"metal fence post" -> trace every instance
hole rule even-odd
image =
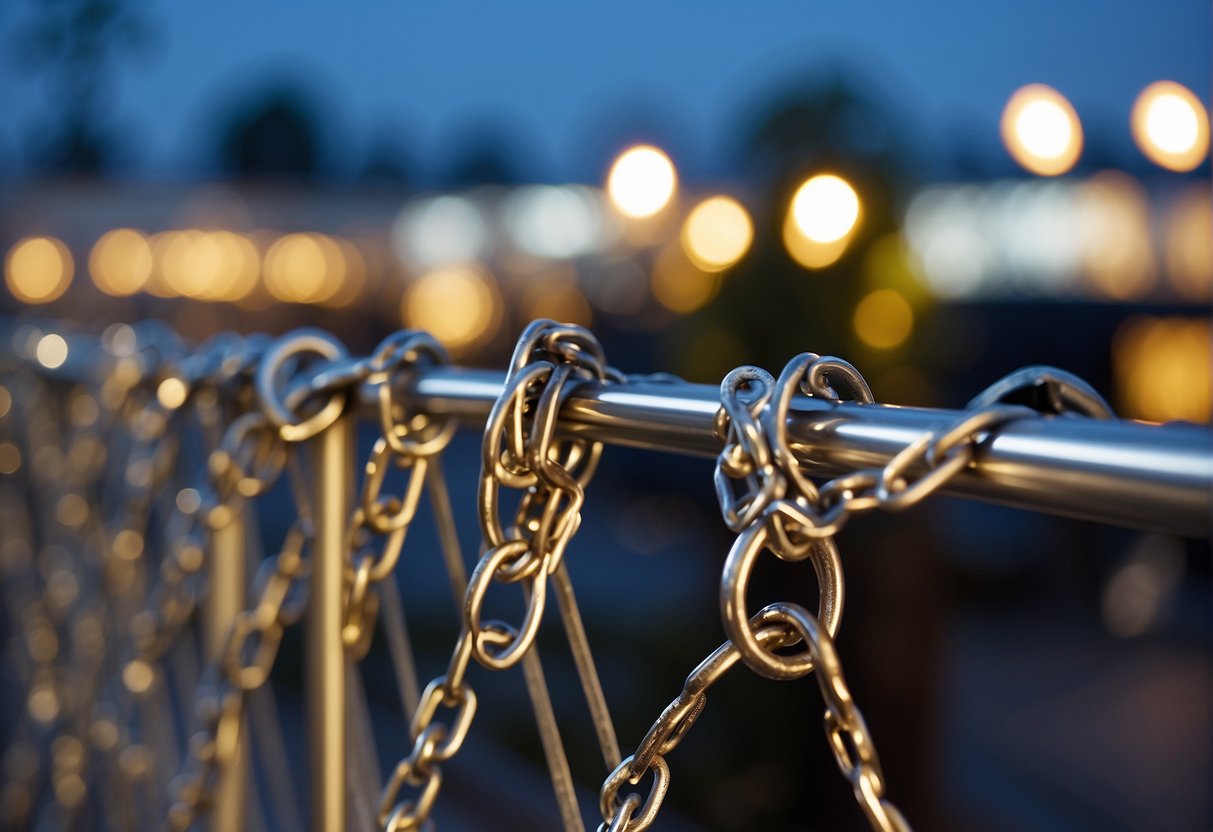
[[[212,534],[213,550],[210,567],[210,585],[205,605],[205,650],[208,663],[221,661],[235,618],[244,610],[246,603],[246,530],[243,504],[233,509],[226,523],[214,529]],[[244,827],[248,783],[247,772],[247,742],[241,729],[241,738],[230,762],[220,774],[209,819],[209,828],[215,832],[240,832]]]
[[[315,832],[343,832],[346,822],[345,652],[342,637],[343,556],[352,484],[354,417],[347,413],[311,441],[313,470],[312,499],[315,538],[306,636],[307,708],[310,738],[310,783],[311,829]]]

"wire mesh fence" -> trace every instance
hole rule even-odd
[[[880,759],[882,723],[867,724],[859,706],[873,696],[883,717],[891,711],[878,689],[849,686],[834,638],[843,619],[844,562],[833,536],[860,515],[905,509],[939,491],[1133,527],[1206,537],[1213,475],[1204,428],[1119,422],[1095,390],[1060,370],[1030,367],[995,384],[958,412],[877,405],[861,374],[843,360],[803,353],[776,375],[741,366],[716,389],[665,376],[628,376],[613,367],[589,331],[541,319],[524,330],[505,373],[453,367],[439,343],[421,332],[398,332],[362,358],[325,333],[307,329],[278,338],[226,335],[192,346],[158,326],[113,326],[99,337],[62,327],[17,326],[0,385],[0,577],[6,614],[5,745],[0,805],[6,829],[297,829],[543,828],[628,830],[773,827],[781,806],[801,807],[799,779],[825,787],[812,819],[838,825],[904,830],[916,821],[915,775],[899,764],[887,783]],[[617,552],[578,531],[598,496],[593,478],[606,444],[628,446],[609,478],[635,490],[682,454],[716,456],[707,509],[676,502],[599,515],[598,521],[654,545],[653,513],[694,527],[718,512],[732,545],[696,556],[696,570]],[[818,745],[802,779],[760,764],[769,747]],[[729,790],[711,798],[731,769],[747,771],[748,811],[729,817]],[[662,804],[681,788],[709,809],[701,815]],[[696,594],[696,614],[670,599]],[[822,763],[841,770],[826,788]],[[852,592],[851,605],[880,603]]]

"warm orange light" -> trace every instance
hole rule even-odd
[[[682,248],[676,243],[669,243],[660,251],[652,266],[651,286],[654,297],[667,309],[680,314],[689,314],[702,308],[714,298],[718,292],[722,278],[719,271],[704,271],[688,258]]]
[[[523,293],[519,305],[528,319],[547,318],[588,327],[592,324],[592,311],[588,301],[572,280],[549,280],[537,282]]]
[[[658,148],[641,144],[624,151],[616,160],[612,166],[607,179],[607,191],[611,201],[617,210],[626,216],[638,219],[650,217],[660,212],[671,200],[677,188],[677,175],[673,164],[668,155]]]
[[[344,279],[334,294],[319,303],[329,308],[345,308],[355,305],[363,295],[367,282],[367,270],[365,261],[359,249],[350,241],[339,238],[332,238],[338,248],[344,275]]]
[[[346,267],[341,247],[326,235],[314,233],[296,233],[283,236],[271,245],[265,256],[264,265],[265,283],[271,294],[280,301],[302,303],[323,303],[335,297],[341,292],[346,276]]]
[[[18,241],[11,249],[6,260],[5,276],[6,284],[15,298],[29,304],[48,303],[61,297],[70,285],[74,272],[74,263],[70,252],[63,242],[53,237],[30,237]]]
[[[1141,185],[1129,175],[1116,171],[1105,171],[1092,176],[1078,191],[1078,216],[1082,218],[1081,260],[1087,281],[1098,294],[1109,299],[1123,301],[1143,298],[1156,282],[1156,267],[1150,227],[1150,214],[1147,196]]]
[[[94,283],[105,294],[116,296],[129,296],[139,291],[148,281],[152,275],[154,264],[152,249],[148,239],[136,229],[120,228],[108,232],[97,240],[89,256],[89,270]]]
[[[863,343],[874,349],[893,349],[904,343],[913,330],[913,311],[907,300],[897,291],[890,289],[879,289],[868,294],[858,303],[853,316],[853,323],[856,334]]]
[[[835,243],[848,237],[855,230],[861,215],[861,203],[855,189],[844,178],[831,174],[820,174],[812,177],[800,186],[793,197],[791,205],[791,214],[799,233],[813,243],[822,244]]]
[[[1009,152],[1018,163],[1030,172],[1047,176],[1061,175],[1071,169],[1080,156],[1083,144],[1082,127],[1074,108],[1066,98],[1056,90],[1043,84],[1030,84],[1016,91],[1007,102],[1002,115],[1001,130],[1003,141]]]
[[[1193,170],[1203,162],[1209,151],[1209,119],[1204,105],[1187,87],[1171,81],[1159,81],[1150,85],[1139,95],[1134,104],[1131,117],[1132,132],[1139,147],[1150,160],[1167,169],[1182,172]]]
[[[810,270],[822,269],[831,265],[841,258],[850,243],[850,236],[828,243],[820,243],[810,239],[802,233],[790,210],[785,219],[782,230],[782,237],[786,250],[797,263]]]
[[[258,255],[255,244],[246,237],[227,231],[184,230],[160,235],[153,239],[152,248],[158,268],[144,287],[153,294],[178,295],[198,300],[219,301],[233,301],[245,297],[255,286],[258,273]]]
[[[684,223],[681,234],[682,245],[688,257],[700,268],[706,271],[718,271],[733,265],[745,255],[753,241],[753,224],[747,211],[737,200],[726,196],[714,196],[702,202],[691,211]]]
[[[492,336],[499,324],[500,312],[498,300],[489,278],[482,270],[474,266],[455,266],[432,271],[422,276],[409,286],[403,299],[402,312],[406,326],[427,331],[454,352],[466,349]]]
[[[1195,184],[1180,196],[1168,212],[1163,241],[1168,279],[1175,290],[1183,299],[1207,303],[1213,296],[1213,205],[1210,201],[1207,184]]]
[[[1155,421],[1182,420],[1208,423],[1213,406],[1213,329],[1208,318],[1135,317],[1121,326],[1113,340],[1113,368],[1124,415]]]

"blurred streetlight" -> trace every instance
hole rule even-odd
[[[48,369],[54,369],[60,367],[66,360],[68,356],[68,346],[65,339],[61,335],[54,333],[49,333],[40,338],[35,348],[35,356],[38,362]]]
[[[619,212],[631,218],[642,219],[656,215],[670,202],[677,188],[677,175],[671,159],[660,149],[645,144],[625,150],[612,165],[607,180],[607,191],[612,203]]]
[[[89,270],[95,285],[106,294],[114,296],[129,296],[139,291],[152,276],[154,263],[151,245],[143,234],[133,229],[119,228],[110,231],[101,236],[94,245],[89,258]]]
[[[682,245],[688,257],[700,268],[706,271],[717,271],[730,267],[743,257],[753,241],[753,224],[747,211],[737,200],[726,196],[713,196],[703,201],[692,210],[684,223],[681,234]]]
[[[651,272],[651,288],[654,296],[661,305],[673,312],[680,314],[690,314],[707,305],[718,293],[722,277],[719,270],[708,271],[700,268],[676,242],[669,242],[660,252],[654,262]]]
[[[19,300],[32,304],[48,303],[62,296],[71,283],[74,272],[74,263],[70,252],[62,241],[52,237],[30,237],[18,241],[11,249],[6,260],[5,279],[10,292]]]
[[[845,251],[861,218],[862,208],[860,198],[851,184],[841,177],[831,174],[820,174],[812,177],[802,184],[793,197],[783,228],[783,241],[790,255],[801,265],[810,269],[821,269],[837,261]]]
[[[275,298],[283,302],[320,303],[328,301],[340,293],[345,283],[346,266],[342,250],[331,238],[319,233],[292,233],[279,238],[266,252],[264,262],[264,274],[266,287]]]
[[[423,275],[408,287],[403,299],[402,310],[404,323],[408,327],[427,331],[452,351],[456,353],[492,336],[499,324],[501,313],[499,300],[492,286],[490,277],[478,266],[464,265],[441,268]]]
[[[1204,161],[1209,149],[1209,124],[1207,112],[1199,99],[1186,87],[1171,81],[1160,81],[1147,86],[1134,102],[1131,118],[1132,132],[1140,149],[1154,163],[1173,171],[1186,172],[1194,169]]]
[[[906,298],[894,289],[878,289],[865,296],[858,304],[853,315],[853,324],[857,335],[862,342],[873,349],[893,349],[906,341],[913,329],[913,312]]]
[[[1055,176],[1069,171],[1079,159],[1083,144],[1082,128],[1076,112],[1068,100],[1056,90],[1043,84],[1031,84],[1018,89],[1008,101],[1002,114],[1001,129],[1003,141],[1012,157],[1027,170],[1038,175]]]

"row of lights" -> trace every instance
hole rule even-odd
[[[345,306],[358,292],[367,272],[360,251],[346,240],[312,232],[290,234],[268,241],[229,231],[178,230],[148,236],[134,229],[122,228],[105,233],[94,245],[88,259],[89,272],[98,290],[118,298],[142,292],[155,296],[238,302],[255,293],[261,281],[274,300]],[[607,224],[596,204],[601,196],[592,188],[537,186],[512,195],[503,215],[519,245],[535,255],[552,259],[569,258],[595,250],[594,227]],[[463,197],[443,196],[405,210],[392,231],[402,261],[416,273],[482,261],[487,251],[487,231],[475,203]],[[794,195],[784,227],[784,240],[792,256],[807,268],[820,269],[839,259],[860,221],[861,205],[854,187],[834,174],[820,174],[807,180]],[[737,199],[720,193],[700,201],[686,215],[677,239],[687,259],[702,273],[715,274],[733,266],[751,249],[755,228],[748,210]],[[664,212],[674,199],[678,178],[668,155],[656,148],[642,145],[623,152],[607,177],[607,198],[624,219],[643,220]],[[33,305],[61,298],[73,280],[75,265],[69,248],[53,237],[32,237],[18,241],[9,252],[5,272],[7,286],[17,299]]]
[[[126,297],[142,292],[158,297],[182,297],[204,301],[240,302],[252,297],[262,283],[272,298],[281,302],[313,303],[336,307],[350,305],[361,293],[367,272],[360,251],[347,240],[311,232],[286,234],[264,244],[250,236],[224,230],[210,231],[191,229],[164,232],[149,237],[134,229],[120,228],[109,231],[96,241],[87,260],[93,282],[102,293],[115,297]],[[6,260],[5,279],[12,296],[30,305],[55,301],[69,289],[75,273],[75,261],[65,243],[53,237],[28,237],[15,243]]]
[[[1192,302],[1208,302],[1213,296],[1213,210],[1205,182],[1193,182],[1175,190],[1165,204],[1155,207],[1141,184],[1124,172],[1104,171],[1082,180],[1040,180],[933,186],[920,191],[909,204],[903,230],[923,283],[938,297],[951,299],[1020,296],[1089,296],[1118,302],[1165,296]]]
[[[1002,139],[1012,157],[1029,172],[1044,176],[1056,176],[1069,172],[1079,159],[1083,146],[1083,130],[1076,110],[1063,94],[1045,84],[1031,84],[1018,89],[1004,107],[1001,122]],[[1130,117],[1131,129],[1135,142],[1148,159],[1166,169],[1178,172],[1188,172],[1202,164],[1209,152],[1209,119],[1205,107],[1191,90],[1173,81],[1158,81],[1146,87],[1135,100]]]

